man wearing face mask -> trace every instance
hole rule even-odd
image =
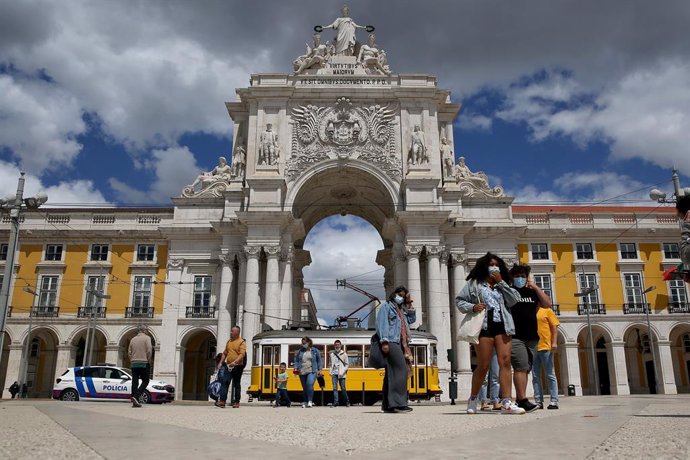
[[[537,409],[537,405],[532,403],[527,399],[526,394],[528,375],[532,367],[533,359],[537,352],[537,347],[539,339],[537,317],[537,312],[540,306],[544,308],[551,308],[551,302],[547,295],[533,282],[528,280],[531,269],[526,265],[516,265],[511,268],[510,272],[514,289],[520,294],[521,299],[513,307],[511,311],[515,325],[515,334],[512,339],[511,363],[514,371],[513,377],[516,393],[516,404],[527,412],[531,412]]]

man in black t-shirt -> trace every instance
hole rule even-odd
[[[515,265],[510,271],[513,287],[521,294],[521,300],[510,309],[515,325],[515,333],[512,337],[511,363],[514,371],[513,378],[516,391],[516,404],[527,412],[531,412],[537,409],[537,405],[530,402],[526,396],[526,391],[528,376],[532,366],[533,356],[537,354],[537,345],[539,340],[537,318],[537,312],[540,306],[544,308],[551,308],[551,302],[547,295],[533,282],[528,280],[530,272],[530,267],[526,265]]]

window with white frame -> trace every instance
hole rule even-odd
[[[8,252],[8,244],[4,243],[2,244],[0,244],[0,261],[5,261],[7,260]]]
[[[93,293],[98,293],[103,294],[104,288],[105,276],[90,276],[87,278],[86,299],[86,306],[90,307],[101,308],[103,299]]]
[[[531,246],[532,260],[549,260],[549,256],[548,245],[545,243],[532,243]]]
[[[42,276],[40,283],[40,290],[38,298],[38,305],[44,307],[52,307],[56,306],[57,302],[57,293],[59,277],[50,275],[52,276]]]
[[[45,261],[61,261],[63,253],[63,244],[47,244],[45,252]]]
[[[680,259],[679,247],[677,243],[663,243],[663,251],[665,259]]]
[[[211,292],[211,284],[212,276],[195,276],[194,281],[194,288],[193,307],[206,307],[210,306]]]
[[[597,285],[596,280],[596,275],[591,273],[585,273],[583,274],[579,274],[580,288],[581,290],[585,290],[589,288],[593,287]],[[596,290],[582,297],[581,298],[580,303],[591,305],[599,303],[598,298],[598,290]]]
[[[535,284],[541,289],[543,290],[545,294],[549,297],[549,299],[553,300],[553,291],[551,279],[551,275],[547,274],[535,274],[534,277]]]
[[[576,243],[576,256],[578,260],[590,260],[594,259],[593,248],[591,243]]]
[[[152,276],[135,276],[134,280],[133,307],[139,309],[146,309],[150,307],[151,303],[151,298]]]
[[[622,259],[638,259],[637,247],[635,243],[620,243],[620,250]]]
[[[137,247],[137,261],[154,261],[155,253],[155,244],[139,244]]]
[[[90,261],[108,261],[109,244],[93,244],[91,247]]]
[[[642,286],[642,278],[640,273],[624,273],[623,277],[624,277],[626,303],[629,304],[641,305],[644,304],[644,298]]]
[[[670,302],[673,304],[686,304],[688,300],[687,291],[684,280],[669,280],[669,286]]]

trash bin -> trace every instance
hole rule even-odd
[[[454,380],[456,379],[452,379],[449,383],[449,399],[453,400],[457,399],[458,395],[458,382]]]
[[[568,396],[575,396],[576,394],[575,389],[575,385],[571,385],[573,384],[569,385],[568,386]]]

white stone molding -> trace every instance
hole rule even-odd
[[[418,258],[421,254],[425,246],[421,245],[405,245],[405,254],[407,259],[409,260],[409,258],[414,257]]]
[[[244,253],[245,257],[246,255],[247,260],[256,258],[257,260],[259,256],[262,248],[261,246],[249,245],[247,245],[243,247]]]

